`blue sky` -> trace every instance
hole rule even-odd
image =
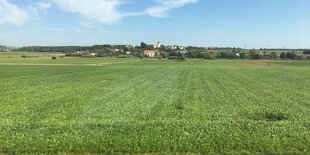
[[[18,46],[35,45],[82,45],[105,44],[129,44],[136,45],[143,41],[150,44],[160,41],[166,45],[170,44],[203,46],[208,47],[218,46],[223,47],[269,48],[310,48],[310,0],[0,0],[0,45]]]

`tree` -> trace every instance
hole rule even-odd
[[[174,56],[178,57],[180,55],[176,52],[171,52],[170,51],[169,56]]]
[[[307,57],[303,55],[299,55],[295,58],[298,60],[306,60],[307,58]]]
[[[161,54],[162,58],[167,58],[168,56],[169,55],[165,52],[162,52]]]
[[[233,47],[233,48],[232,52],[235,53],[236,53],[236,47]]]
[[[219,55],[220,58],[229,58],[229,54],[225,52],[220,52]]]
[[[126,51],[130,51],[131,50],[127,47],[124,47],[123,51],[128,52]]]
[[[154,50],[154,46],[152,45],[147,45],[145,48],[145,49],[150,50]]]
[[[207,59],[214,60],[215,58],[214,52],[210,52],[205,55],[206,58],[204,59]]]
[[[183,55],[181,55],[180,58],[180,60],[185,61],[186,59],[187,58]]]
[[[263,57],[264,56],[259,53],[255,53],[252,57],[252,59],[262,59]]]
[[[282,59],[286,59],[287,57],[285,52],[282,52],[280,55],[281,60]]]
[[[276,52],[272,52],[271,55],[273,58],[273,59],[277,59],[278,57],[277,53]]]
[[[167,50],[166,46],[162,45],[161,46],[159,49],[161,51],[166,52]]]
[[[287,52],[286,55],[287,58],[290,59],[297,59],[297,55],[293,52]]]
[[[200,51],[197,55],[198,58],[202,58],[206,59],[207,57],[205,53],[200,53]]]
[[[303,49],[303,54],[310,54],[310,50],[309,49],[305,49],[304,51]]]
[[[142,53],[140,53],[139,56],[142,60],[144,58],[144,54]]]
[[[245,59],[247,57],[246,53],[242,52],[241,54],[240,52],[240,59]]]
[[[257,57],[258,54],[255,49],[251,49],[250,52],[250,57],[253,59],[258,59],[258,55]]]
[[[141,48],[146,48],[147,46],[147,44],[143,42],[141,42]]]

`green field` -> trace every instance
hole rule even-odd
[[[272,63],[284,65],[270,66],[248,65],[236,60],[217,60],[213,61],[193,60],[182,62],[162,60],[150,61],[135,59],[113,59],[101,58],[93,59],[69,58],[53,60],[45,58],[33,59],[9,58],[0,58],[0,153],[173,153],[289,153],[310,153],[310,62],[293,62],[277,61]]]
[[[0,52],[0,58],[20,58],[22,55],[31,56],[37,56],[42,58],[47,57],[48,57],[53,53],[43,52]],[[1,60],[3,59],[0,59]]]
[[[279,61],[277,62],[278,61],[272,63],[274,63],[283,65],[296,66],[306,66],[310,67],[310,62],[308,61],[297,61],[299,62],[293,61]]]

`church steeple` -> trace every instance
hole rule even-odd
[[[154,46],[155,49],[159,49],[161,47],[161,43],[158,41]]]

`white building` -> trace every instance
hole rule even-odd
[[[167,46],[168,49],[177,50],[177,49],[181,50],[185,50],[185,47],[183,46],[174,45],[172,46]]]
[[[159,41],[154,45],[154,49],[159,49],[161,47],[161,43]]]
[[[150,57],[155,57],[156,51],[154,50],[145,50],[144,53],[145,56]]]

